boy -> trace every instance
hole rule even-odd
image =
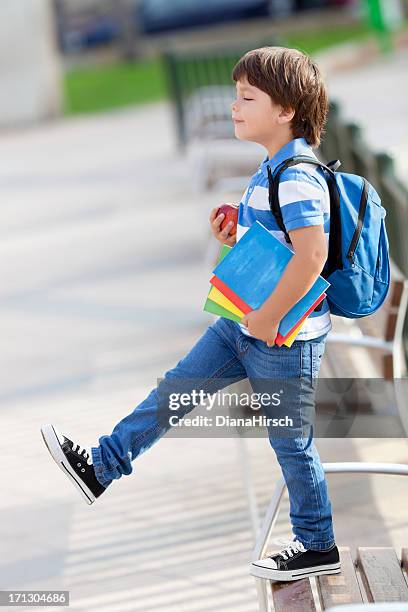
[[[90,504],[105,491],[112,481],[132,472],[132,461],[160,438],[171,427],[159,418],[159,392],[168,398],[169,389],[200,389],[214,393],[234,381],[249,378],[255,391],[259,380],[312,381],[318,374],[327,334],[331,328],[330,312],[325,299],[321,309],[310,314],[291,347],[275,345],[279,322],[289,309],[305,295],[321,272],[327,258],[330,206],[327,185],[321,170],[306,164],[289,168],[280,176],[279,197],[283,220],[295,251],[275,289],[259,310],[252,311],[239,323],[220,317],[209,327],[195,345],[133,411],[116,425],[111,435],[101,436],[97,447],[85,448],[61,434],[50,424],[41,429],[47,447],[62,470]],[[268,205],[268,166],[273,170],[283,160],[298,153],[314,157],[312,149],[318,146],[327,115],[328,103],[325,87],[318,69],[308,57],[297,50],[274,47],[264,47],[249,52],[242,57],[234,68],[232,75],[237,87],[237,97],[231,106],[236,138],[258,142],[266,147],[268,154],[253,177],[240,203],[236,238],[229,234],[230,226],[220,231],[223,216],[212,210],[210,217],[211,229],[216,239],[232,246],[257,219],[279,240],[285,242],[284,234],[279,229]],[[278,437],[269,429],[269,439],[280,465],[288,488],[292,528],[295,538],[277,553],[251,564],[251,573],[259,577],[277,580],[294,580],[306,577],[340,572],[339,554],[334,539],[331,509],[324,472],[313,439],[313,424],[307,436],[303,433],[303,410],[314,402],[311,385],[306,384],[297,400],[287,405],[300,420],[301,428],[293,428],[290,436]],[[183,414],[191,411],[195,405],[187,405]]]

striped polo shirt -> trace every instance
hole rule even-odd
[[[327,244],[328,246],[330,219],[330,201],[328,187],[322,169],[309,164],[299,164],[285,170],[280,176],[279,191],[279,200],[283,221],[288,232],[297,228],[323,224]],[[293,247],[286,242],[284,234],[279,228],[269,206],[267,165],[273,171],[284,160],[295,155],[305,155],[318,159],[304,138],[296,138],[282,147],[270,160],[266,157],[252,177],[250,182],[243,195],[239,208],[236,240],[238,241],[255,221],[262,223],[269,232],[293,251]],[[329,331],[332,327],[329,307],[326,298],[322,302],[321,310],[310,313],[295,340],[308,340],[319,337]],[[240,323],[236,323],[245,335],[251,335],[245,326]]]

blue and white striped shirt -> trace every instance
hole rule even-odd
[[[279,191],[279,200],[283,221],[287,231],[308,226],[323,225],[328,246],[330,219],[330,201],[327,183],[321,169],[310,164],[299,164],[285,170],[280,176]],[[286,243],[284,234],[279,228],[269,206],[267,165],[271,167],[272,172],[284,160],[295,155],[305,155],[317,159],[313,151],[304,138],[296,138],[285,145],[269,160],[267,156],[253,176],[243,195],[239,208],[237,231],[236,239],[239,240],[256,220],[260,222],[278,239],[284,244],[293,250],[290,244]],[[320,311],[314,311],[308,316],[295,340],[309,340],[323,335],[332,328],[329,306],[325,297]],[[247,329],[243,324],[237,323],[245,335],[250,335]]]

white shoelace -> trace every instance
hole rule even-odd
[[[91,450],[87,448],[89,447],[84,447],[78,444],[74,443],[73,446],[73,451],[76,452],[83,457],[86,461],[88,465],[92,465],[92,460],[90,454]]]
[[[294,541],[282,538],[274,538],[273,542],[284,547],[279,553],[273,553],[280,555],[286,560],[291,557],[298,552],[305,552],[306,550],[302,543],[297,540]]]

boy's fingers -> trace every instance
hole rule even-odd
[[[216,229],[218,229],[220,226],[224,218],[224,213],[222,213],[216,217],[213,223]]]
[[[233,226],[233,222],[229,222],[224,229],[220,232],[220,236],[225,239],[229,238],[228,237],[229,232]]]
[[[233,226],[233,222],[229,222],[223,230],[219,229],[221,224],[224,219],[225,215],[224,213],[217,214],[218,208],[211,209],[210,218],[210,222],[213,233],[218,240],[225,244],[228,244],[228,246],[234,246],[236,239],[235,235],[230,235],[229,233]]]
[[[210,217],[210,221],[213,223],[217,216],[217,211],[220,209],[217,207],[211,210]]]

